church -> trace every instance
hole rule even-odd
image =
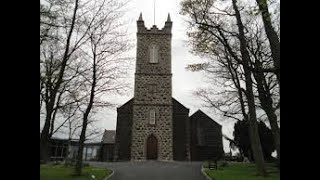
[[[169,13],[163,29],[159,29],[154,24],[150,29],[146,28],[143,18],[141,13],[137,22],[137,42],[135,78],[134,91],[134,97],[117,109],[117,120],[113,159],[116,161],[157,160],[172,161],[197,161],[220,158],[224,154],[222,140],[222,126],[216,122],[200,110],[189,116],[189,109],[182,105],[179,101],[172,97],[172,78],[171,61],[172,51],[171,47],[172,33],[171,33],[173,21],[172,23]]]

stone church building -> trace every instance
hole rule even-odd
[[[137,47],[135,76],[134,97],[117,109],[117,121],[115,141],[114,161],[143,160],[153,159],[156,160],[171,160],[186,161],[191,160],[195,161],[219,158],[224,154],[222,142],[222,127],[203,112],[199,110],[189,117],[189,109],[184,106],[172,96],[172,78],[171,61],[172,51],[171,47],[172,33],[172,22],[169,14],[164,27],[159,30],[154,24],[151,29],[146,29],[141,13],[137,23]]]

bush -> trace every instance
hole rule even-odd
[[[280,162],[278,160],[275,165],[276,168],[280,170]]]
[[[76,164],[76,160],[74,159],[66,159],[64,163],[64,166],[68,167],[69,166],[75,166]],[[84,167],[88,167],[89,165],[89,163],[82,163],[83,168]]]
[[[244,157],[239,156],[235,158],[237,159],[234,161],[239,162],[243,162],[244,161]]]
[[[88,167],[89,165],[89,163],[83,163],[83,167]]]
[[[227,161],[221,161],[220,163],[220,167],[227,167],[229,165]]]
[[[203,168],[208,168],[209,167],[208,163],[209,165],[208,161],[205,161],[203,164]]]
[[[64,164],[64,165],[68,167],[69,166],[74,166],[75,164],[76,163],[72,160],[66,160]]]

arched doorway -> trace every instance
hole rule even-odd
[[[158,142],[156,137],[152,134],[148,137],[147,142],[147,159],[149,160],[153,160],[151,159],[156,160],[158,157]]]

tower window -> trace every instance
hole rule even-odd
[[[158,46],[154,44],[153,43],[150,47],[149,52],[150,50],[150,63],[158,63]]]
[[[153,109],[150,110],[149,120],[149,124],[154,125],[155,125],[155,118],[156,114],[155,116],[155,110]]]
[[[148,88],[148,92],[152,95],[154,95],[156,91],[156,84],[149,84]]]

